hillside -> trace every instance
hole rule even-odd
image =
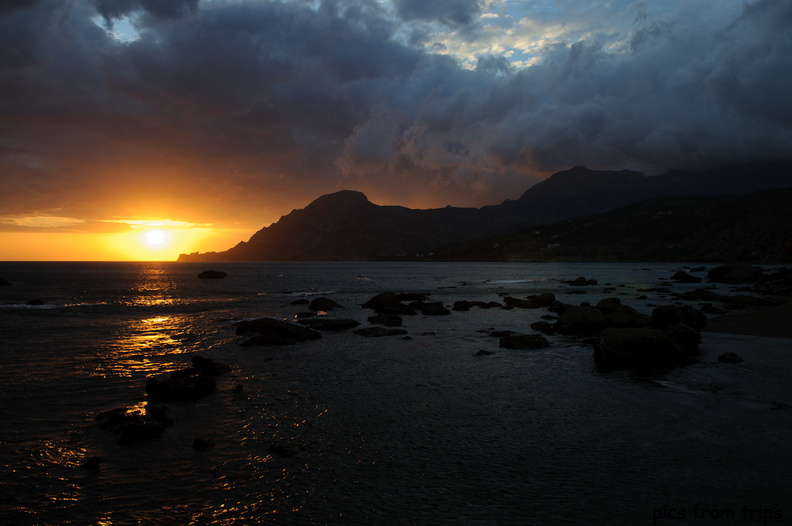
[[[621,260],[644,261],[687,261],[696,262],[719,261],[792,262],[792,188],[759,191],[745,195],[718,197],[683,196],[656,198],[602,214],[569,220],[524,231],[518,234],[495,237],[478,243],[461,246],[437,255],[436,259],[478,261],[604,261]]]
[[[495,236],[507,236],[535,226],[604,213],[649,199],[672,196],[712,197],[727,194],[742,194],[759,190],[792,186],[792,161],[727,166],[698,173],[691,173],[675,170],[662,175],[648,177],[637,171],[599,171],[577,167],[557,173],[527,190],[519,199],[477,209],[449,207],[425,210],[372,204],[361,192],[347,190],[321,196],[303,209],[293,211],[229,250],[221,252],[182,254],[179,261],[361,260],[423,259],[442,252],[445,258],[459,257],[470,258],[479,248],[450,248],[480,242]],[[636,244],[657,245],[657,240],[651,232],[636,230],[622,240],[623,250],[613,246],[600,252],[612,252],[617,259],[633,245],[627,239],[634,239]],[[564,247],[552,257],[583,258],[589,252],[587,239],[578,243],[582,252],[574,254]],[[513,256],[497,250],[499,256],[480,253],[479,258],[520,257],[551,257],[543,254]],[[662,246],[675,244],[667,234]],[[536,239],[536,243],[557,244],[552,241]],[[666,257],[659,251],[655,257]]]

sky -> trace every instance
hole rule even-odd
[[[735,162],[788,158],[792,143],[792,7],[790,0],[278,0],[2,0],[0,14],[0,260],[172,260],[181,252],[224,250],[321,195],[344,189],[362,190],[373,203],[421,208],[452,206],[478,207],[515,198],[550,174],[580,164],[596,169],[634,169],[653,175],[675,168],[694,170]]]

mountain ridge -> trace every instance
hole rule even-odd
[[[768,163],[748,163],[741,165],[727,165],[701,172],[669,171],[662,175],[648,176],[631,170],[611,171],[593,170],[580,166],[559,172],[530,188],[518,199],[479,208],[458,208],[412,209],[400,206],[384,206],[371,203],[363,192],[346,190],[320,196],[302,209],[295,209],[270,226],[262,228],[250,238],[223,252],[181,254],[178,261],[398,260],[427,258],[465,244],[475,243],[492,237],[510,235],[531,227],[605,213],[651,199],[674,196],[716,197],[731,194],[744,194],[770,188],[792,187],[792,161]]]

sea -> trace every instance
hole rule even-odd
[[[608,263],[435,263],[269,262],[265,263],[89,262],[3,262],[0,276],[12,284],[0,288],[0,525],[244,525],[248,524],[473,525],[792,525],[792,340],[704,332],[696,362],[668,371],[598,370],[590,342],[575,336],[549,335],[550,347],[538,350],[501,349],[491,331],[532,332],[530,324],[553,314],[544,309],[475,308],[437,316],[404,316],[405,335],[363,337],[351,331],[325,332],[321,339],[279,347],[244,347],[234,324],[261,316],[294,321],[308,309],[295,301],[326,297],[344,306],[318,315],[355,319],[365,328],[373,313],[360,305],[384,291],[423,293],[449,307],[461,300],[494,302],[550,291],[562,302],[578,304],[613,296],[643,312],[680,300],[666,291],[692,290],[703,285],[672,283],[669,278],[682,264]],[[147,410],[146,379],[188,367],[194,354],[230,365],[211,395],[189,402],[161,403],[173,423],[161,437],[128,444],[97,424],[97,414],[114,409]],[[743,356],[743,364],[721,363],[716,357],[729,350]],[[226,279],[197,279],[199,272],[211,269],[226,271]],[[596,285],[569,286],[577,276],[598,281]],[[194,448],[196,438],[214,447]]]

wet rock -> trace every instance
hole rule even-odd
[[[606,328],[598,336],[594,352],[595,361],[601,366],[636,368],[671,367],[684,364],[689,360],[688,354],[673,340],[671,336],[662,330],[653,328]]]
[[[486,356],[496,354],[495,352],[484,350],[479,350],[473,355],[476,356]]]
[[[227,273],[223,271],[211,270],[207,270],[199,273],[197,277],[200,279],[223,279],[227,277]]]
[[[675,274],[672,275],[671,280],[678,283],[700,283],[703,281],[702,278],[688,274],[688,273],[682,270],[678,270]]]
[[[81,467],[90,471],[95,471],[99,470],[102,461],[100,457],[96,456],[91,456],[82,461]]]
[[[196,438],[193,442],[192,447],[199,451],[205,451],[214,447],[215,443],[211,440]]]
[[[11,286],[11,283],[7,280],[3,278],[0,278],[0,286]]]
[[[507,336],[500,339],[499,344],[500,348],[517,349],[539,349],[547,347],[550,345],[547,339],[540,334],[519,334],[517,335]]]
[[[395,327],[402,326],[403,320],[400,316],[396,315],[390,315],[380,314],[368,318],[369,323],[377,325],[382,325],[391,327]]]
[[[369,337],[378,337],[400,335],[407,334],[407,331],[403,329],[389,329],[384,327],[376,326],[371,327],[367,327],[355,330],[354,333],[362,336]]]
[[[290,457],[296,455],[298,451],[282,444],[276,443],[270,443],[266,450],[280,457]]]
[[[323,331],[341,331],[355,328],[361,324],[358,321],[353,319],[333,319],[322,317],[314,318],[300,320],[298,323],[305,325],[313,329]]]
[[[45,305],[44,301],[40,299],[32,299],[34,300],[29,300],[26,304],[29,306],[40,306]]]
[[[736,353],[732,352],[727,352],[722,354],[718,357],[718,361],[725,363],[740,363],[745,361],[741,356]]]
[[[614,327],[633,327],[646,326],[651,323],[651,318],[647,315],[640,313],[635,309],[629,306],[621,304],[621,299],[614,297],[601,300],[595,308],[601,311],[605,316],[607,326]]]
[[[484,309],[497,308],[501,308],[504,306],[497,302],[489,302],[477,301],[461,300],[454,303],[452,310],[457,311],[469,311],[471,308],[476,307]]]
[[[208,395],[214,392],[216,388],[216,382],[213,376],[201,374],[187,374],[178,371],[168,376],[152,377],[148,378],[146,384],[146,393],[150,401],[166,402],[191,401]]]
[[[442,302],[421,302],[418,306],[422,314],[426,316],[443,315],[447,315],[452,314],[450,310],[443,306]]]
[[[366,308],[374,310],[377,314],[404,315],[412,315],[416,314],[416,310],[409,306],[402,304],[399,296],[392,292],[384,292],[367,301],[362,306]]]
[[[587,279],[581,276],[573,280],[563,281],[563,283],[574,286],[588,286],[597,285],[599,281],[592,279]]]
[[[521,299],[508,296],[504,298],[504,303],[508,306],[525,309],[535,309],[543,307],[538,303],[532,299]]]
[[[761,277],[753,286],[753,290],[758,293],[767,295],[786,296],[792,295],[792,269],[786,267],[775,270],[772,274]]]
[[[343,306],[332,300],[328,298],[320,297],[311,301],[309,305],[309,309],[313,311],[323,311],[328,312],[334,309],[339,308],[343,308]]]
[[[174,422],[166,416],[164,409],[157,411],[148,411],[144,414],[131,411],[126,408],[120,408],[99,413],[96,418],[96,427],[111,432],[116,435],[116,440],[120,443],[129,445],[160,438],[163,434]]]
[[[561,334],[573,334],[578,335],[595,334],[607,325],[607,320],[603,312],[593,307],[580,305],[567,307],[561,314],[557,322],[554,326],[554,330]]]
[[[259,319],[243,321],[237,324],[236,333],[241,334],[252,332],[256,332],[260,334],[242,343],[243,346],[271,346],[288,345],[321,338],[321,333],[313,329],[297,324],[269,318],[259,318]]]
[[[705,303],[700,306],[700,310],[706,314],[715,315],[720,315],[725,314],[726,311],[720,308],[709,303]]]
[[[689,326],[696,331],[700,331],[706,327],[707,323],[706,315],[701,311],[691,306],[664,305],[656,307],[652,312],[651,317],[651,324],[653,328],[664,329],[678,323],[683,323]]]
[[[539,321],[532,323],[530,327],[534,330],[544,334],[551,334],[554,332],[553,327],[549,322],[545,321]]]
[[[738,284],[744,284],[753,283],[763,276],[761,269],[748,263],[735,263],[731,264],[721,265],[713,268],[708,271],[707,276],[708,281],[715,283]]]
[[[680,322],[663,329],[672,339],[678,345],[688,354],[693,354],[698,351],[698,346],[701,341],[701,337],[700,332],[694,329],[685,323]]]
[[[198,355],[194,355],[192,358],[192,367],[200,374],[215,376],[219,376],[230,371],[231,367],[228,365],[220,362],[214,361],[208,358]]]

